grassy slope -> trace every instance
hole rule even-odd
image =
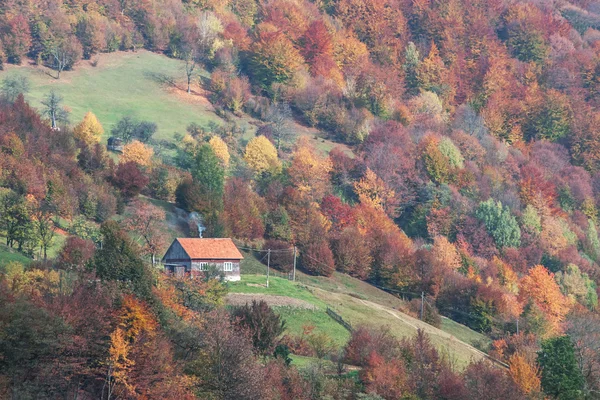
[[[53,88],[64,98],[64,104],[71,112],[71,123],[78,123],[88,111],[92,111],[99,119],[105,130],[104,141],[108,138],[111,129],[123,115],[134,115],[141,119],[155,122],[158,127],[155,139],[173,141],[174,133],[185,133],[188,125],[193,122],[207,128],[210,123],[222,124],[225,122],[215,114],[213,106],[206,97],[205,91],[200,88],[196,79],[191,94],[186,93],[184,65],[182,61],[169,58],[163,55],[141,50],[137,52],[118,52],[98,55],[98,66],[92,67],[89,61],[80,61],[73,71],[62,72],[60,80],[54,78],[55,72],[44,67],[28,65],[17,66],[7,65],[5,71],[0,71],[0,79],[15,74],[27,76],[31,82],[31,90],[27,97],[33,106],[41,109],[43,97]],[[341,146],[348,154],[353,155],[349,147],[322,138],[318,130],[296,124],[295,129],[299,135],[308,137],[319,151],[326,153],[336,146]],[[245,114],[242,118],[232,117],[239,127],[246,131],[242,138],[246,141],[253,137],[258,122]],[[208,77],[210,73],[200,69],[199,76]]]
[[[18,252],[14,249],[12,249],[2,244],[0,247],[0,266],[6,265],[8,262],[16,261],[26,265],[30,263],[32,260]]]
[[[319,299],[304,286],[296,284],[288,280],[272,276],[269,281],[269,288],[265,288],[266,278],[264,275],[242,275],[242,282],[230,282],[230,291],[236,293],[249,293],[258,294],[267,293],[272,295],[287,296],[303,300],[315,305],[317,309],[313,310],[298,309],[287,307],[277,307],[278,313],[286,320],[287,332],[293,335],[302,335],[304,325],[311,325],[315,327],[314,332],[319,332],[326,333],[335,343],[339,348],[349,339],[349,332],[344,328],[329,317],[325,312],[327,304]]]
[[[341,274],[337,274],[332,278],[316,278],[311,285],[291,282],[285,279],[271,277],[269,288],[264,287],[265,275],[242,275],[242,281],[231,284],[231,291],[242,293],[266,293],[297,298],[307,301],[317,306],[316,311],[281,308],[277,311],[288,321],[288,332],[294,335],[300,335],[305,324],[315,325],[315,330],[327,333],[337,345],[343,344],[349,336],[347,331],[328,317],[325,311],[326,307],[332,308],[353,325],[367,324],[371,326],[385,326],[390,328],[391,333],[400,338],[414,335],[418,328],[424,329],[430,336],[437,348],[460,366],[464,366],[472,360],[480,359],[484,355],[470,344],[478,340],[485,340],[484,336],[458,324],[446,321],[442,326],[443,330],[438,329],[396,310],[399,300],[367,284]]]
[[[71,123],[81,121],[87,110],[95,113],[105,129],[105,139],[110,130],[122,116],[132,114],[142,119],[153,121],[159,126],[155,139],[171,139],[175,132],[184,133],[188,125],[193,122],[206,126],[211,122],[219,123],[223,121],[215,115],[212,107],[205,97],[193,94],[189,95],[182,90],[183,86],[178,83],[179,90],[161,82],[161,78],[168,77],[179,82],[185,78],[182,62],[157,54],[145,51],[136,52],[100,54],[98,67],[93,67],[86,61],[81,61],[73,71],[63,72],[59,81],[54,79],[46,68],[27,66],[10,66],[0,77],[18,73],[27,76],[31,81],[32,87],[27,99],[36,107],[41,107],[41,101],[52,88],[64,97],[64,103],[71,111]]]

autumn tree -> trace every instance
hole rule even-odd
[[[277,150],[273,145],[266,137],[261,135],[254,138],[249,141],[245,149],[244,158],[250,167],[259,175],[264,173],[277,174],[281,169],[281,163],[277,155]]]
[[[6,23],[7,32],[1,37],[8,62],[16,64],[20,64],[27,53],[32,43],[31,30],[26,16],[19,13],[15,15],[7,16]]]
[[[143,173],[135,162],[132,161],[124,163],[120,163],[111,179],[112,183],[120,190],[124,198],[128,200],[138,195],[142,190],[148,184],[149,180],[147,176]]]
[[[524,398],[521,392],[505,370],[496,367],[486,360],[480,360],[469,365],[463,374],[468,398],[485,398],[491,400],[515,400]]]
[[[62,247],[57,259],[60,267],[69,270],[81,270],[93,256],[95,251],[95,244],[90,240],[82,239],[76,236],[69,236]]]
[[[154,150],[150,147],[137,140],[135,140],[123,146],[123,152],[120,158],[121,163],[128,163],[132,162],[142,167],[150,167],[152,164],[152,158],[154,154]]]
[[[434,261],[443,268],[451,271],[455,271],[459,269],[462,265],[462,261],[460,256],[456,248],[453,244],[449,242],[447,238],[443,236],[438,236],[434,238],[434,243],[431,251]]]
[[[331,276],[335,269],[335,265],[332,252],[326,240],[313,240],[301,247],[300,256],[300,262],[304,269],[308,272],[316,275]]]
[[[539,265],[530,269],[528,275],[521,279],[519,297],[525,302],[532,303],[542,311],[550,324],[550,330],[545,335],[552,335],[561,332],[561,324],[570,308],[567,298],[561,292],[559,287],[554,278],[554,274],[548,271],[545,267]]]
[[[255,239],[260,238],[264,235],[265,229],[263,221],[263,216],[265,212],[265,207],[263,199],[258,196],[249,186],[246,182],[239,178],[233,178],[228,180],[225,186],[223,216],[227,232],[236,238],[245,239]]]
[[[104,133],[104,129],[96,117],[92,112],[87,112],[80,123],[74,127],[73,132],[76,138],[80,140],[84,143],[90,148],[93,148],[98,142],[99,144],[101,138]]]
[[[265,90],[269,90],[273,83],[286,83],[294,78],[296,73],[302,65],[304,61],[302,57],[294,45],[281,30],[269,23],[261,23],[256,28],[256,39],[251,47],[251,53],[249,63],[249,71],[255,82]]]
[[[257,361],[253,352],[252,340],[247,336],[234,329],[229,317],[223,310],[217,310],[207,315],[206,323],[203,328],[201,346],[202,351],[198,353],[197,357],[189,363],[187,368],[191,375],[198,378],[195,384],[196,391],[200,397],[213,396],[217,398],[229,399],[260,400],[263,394],[261,366]]]
[[[156,264],[155,256],[165,249],[168,244],[165,234],[167,227],[165,223],[166,217],[164,210],[145,201],[135,200],[129,205],[124,223],[124,229],[134,235],[137,239],[136,241],[142,243],[144,253],[151,256],[152,264]]]
[[[385,184],[372,170],[367,167],[364,177],[354,184],[354,188],[360,202],[367,204],[373,208],[383,210],[392,216],[396,215],[395,207],[397,202],[395,196],[395,192],[392,190],[387,188]]]
[[[339,83],[342,79],[342,75],[334,59],[334,46],[332,34],[327,29],[327,27],[323,21],[318,20],[311,23],[305,33],[302,39],[303,45],[301,51],[302,55],[309,65],[312,76],[321,76],[335,80]]]
[[[370,246],[366,235],[362,234],[356,227],[347,227],[341,231],[338,238],[333,241],[333,250],[336,269],[340,271],[361,279],[365,279],[369,277],[371,270],[372,259]]]
[[[430,91],[440,95],[449,90],[446,81],[446,70],[443,61],[439,55],[439,51],[435,43],[432,42],[429,54],[418,65],[416,72],[416,79],[419,85],[419,87],[426,91]]]
[[[539,394],[541,387],[540,372],[539,368],[536,364],[531,362],[523,355],[516,353],[509,357],[509,373],[513,380],[525,395],[534,395]]]
[[[233,310],[232,315],[234,324],[243,330],[247,330],[251,336],[254,348],[261,354],[266,354],[271,353],[276,343],[276,339],[285,331],[285,321],[271,309],[265,301],[256,302],[254,299],[251,305],[246,304]]]
[[[292,155],[292,163],[289,169],[289,174],[292,182],[299,191],[301,193],[311,199],[318,201],[323,198],[329,185],[329,174],[332,168],[332,164],[329,158],[318,155],[315,149],[305,140],[300,140],[297,145],[297,148]]]
[[[209,143],[214,153],[220,160],[224,168],[229,167],[230,155],[227,144],[218,136],[214,136],[210,138]]]

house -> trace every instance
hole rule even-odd
[[[206,271],[209,265],[214,264],[219,270],[223,271],[226,280],[232,281],[236,281],[240,280],[240,261],[244,258],[231,239],[227,238],[176,238],[167,251],[162,260],[165,270],[180,275],[187,273],[194,274],[202,271]]]
[[[123,140],[119,138],[110,136],[108,139],[107,144],[107,150],[117,152],[123,152]]]

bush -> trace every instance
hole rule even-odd
[[[282,334],[285,329],[285,321],[281,320],[280,316],[273,312],[266,302],[262,300],[259,302],[253,299],[252,306],[246,305],[233,310],[232,314],[233,322],[240,328],[249,332],[255,350],[262,354],[272,353],[277,337]]]

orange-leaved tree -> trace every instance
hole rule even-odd
[[[560,288],[554,278],[554,274],[550,272],[543,265],[537,265],[530,270],[527,276],[523,277],[520,284],[520,300],[532,303],[543,312],[544,316],[548,323],[549,327],[545,333],[544,331],[544,336],[551,336],[558,334],[562,331],[561,324],[570,308],[570,304],[567,297],[562,294]]]
[[[524,355],[518,353],[512,354],[509,359],[509,373],[514,381],[524,394],[529,395],[540,394],[541,386],[540,370],[536,363],[528,360]]]

